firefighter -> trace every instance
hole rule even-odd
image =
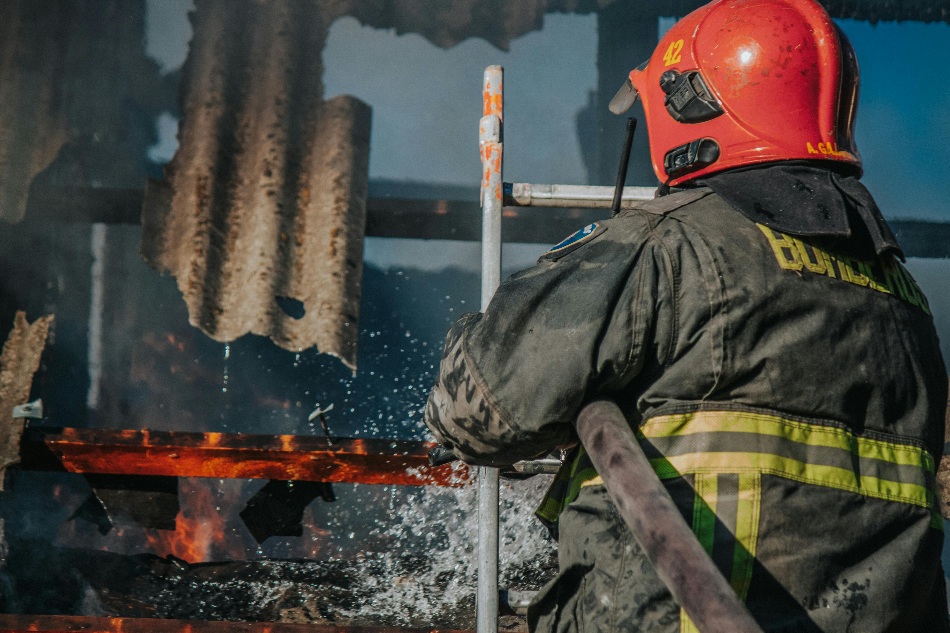
[[[484,314],[464,315],[448,333],[439,375],[426,407],[426,421],[435,436],[468,463],[501,466],[577,442],[571,423],[586,401],[607,397],[618,402],[668,490],[705,549],[765,631],[949,631],[941,556],[943,534],[934,494],[934,467],[942,449],[947,377],[927,300],[903,264],[904,255],[865,186],[853,128],[859,88],[858,66],[848,39],[815,0],[716,0],[682,19],[663,38],[648,61],[632,71],[610,106],[619,113],[642,98],[655,173],[663,183],[654,199],[587,226],[550,250],[536,265],[504,282]],[[665,588],[620,518],[582,447],[575,446],[538,512],[559,531],[559,573],[542,591],[528,615],[532,631],[674,632],[696,630]]]

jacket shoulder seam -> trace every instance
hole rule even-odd
[[[636,211],[648,213],[655,215],[666,215],[701,199],[713,193],[713,190],[707,187],[699,187],[699,188],[678,192],[636,204],[623,210],[619,215],[622,216],[631,211]]]

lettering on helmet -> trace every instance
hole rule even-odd
[[[808,155],[831,156],[843,158],[854,158],[853,154],[844,150],[839,150],[837,143],[831,142],[819,142],[813,145],[810,141],[806,143]]]
[[[821,275],[897,297],[931,315],[927,299],[909,272],[890,254],[873,262],[865,261],[829,253],[796,237],[787,235],[760,224],[756,225],[767,239],[779,266],[783,269],[800,273],[804,271],[817,275]]]
[[[682,38],[671,43],[671,44],[662,58],[666,67],[682,62],[681,52],[684,45],[684,41]]]

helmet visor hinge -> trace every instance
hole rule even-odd
[[[667,95],[665,102],[666,107],[670,115],[676,120],[682,123],[697,123],[707,121],[723,114],[723,110],[706,85],[699,71],[691,71],[684,73],[680,73],[674,70],[664,72],[660,79],[660,87]]]
[[[629,78],[628,78],[615,95],[610,102],[608,106],[609,111],[615,114],[622,114],[629,110],[635,103],[638,99],[639,95]]]
[[[720,146],[715,140],[708,138],[696,140],[673,149],[666,153],[664,160],[664,168],[669,178],[676,178],[682,175],[705,167],[712,164],[720,158]]]

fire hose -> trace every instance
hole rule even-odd
[[[760,628],[721,572],[715,565],[679,512],[665,487],[657,476],[621,410],[613,401],[597,400],[585,406],[578,416],[576,426],[579,437],[622,518],[678,604],[682,607],[698,629],[704,633],[763,633]]]

